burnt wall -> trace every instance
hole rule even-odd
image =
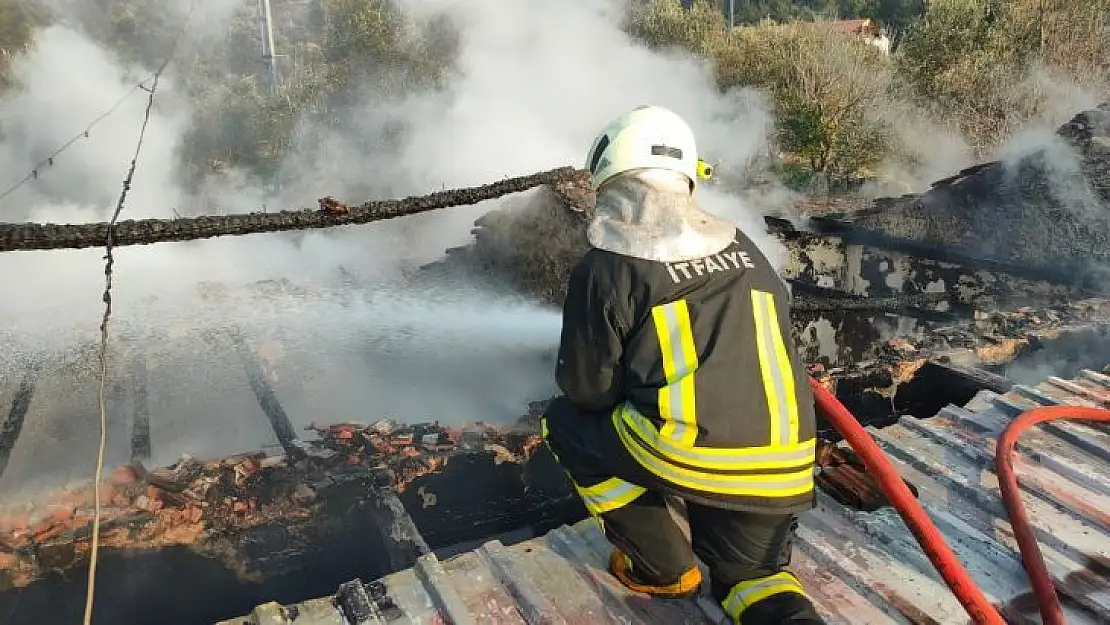
[[[887,298],[901,295],[934,294],[938,296],[935,310],[956,312],[973,306],[981,308],[1015,307],[1061,301],[1075,296],[1075,290],[1071,285],[1014,275],[1005,271],[941,261],[917,254],[912,250],[902,250],[849,242],[850,235],[809,236],[795,238],[788,247],[789,255],[783,274],[790,279],[803,283],[869,298]]]

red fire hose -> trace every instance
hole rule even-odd
[[[1005,622],[972,579],[945,541],[942,535],[877,444],[838,399],[814,379],[810,379],[818,409],[844,437],[864,463],[868,471],[877,481],[943,579],[975,622],[980,624],[1005,625]]]
[[[1004,620],[975,583],[946,543],[943,537],[876,443],[838,399],[815,380],[810,378],[818,409],[845,438],[877,481],[948,586],[975,622],[981,624],[1004,625]],[[1018,544],[1023,565],[1029,576],[1043,621],[1047,625],[1065,625],[1062,609],[1022,503],[1013,467],[1012,452],[1021,433],[1033,425],[1049,421],[1064,419],[1110,421],[1110,410],[1065,406],[1033,409],[1020,415],[1007,426],[998,440],[996,451],[996,468],[1003,500]]]
[[[1110,421],[1110,410],[1095,408],[1067,406],[1034,408],[1021,414],[1007,426],[998,440],[996,450],[996,471],[1003,501],[1008,513],[1021,556],[1022,563],[1029,577],[1044,625],[1065,625],[1062,608],[1053,583],[1043,559],[1036,537],[1030,526],[1020,495],[1018,483],[1013,468],[1013,452],[1018,439],[1024,431],[1037,424],[1063,419],[1074,420]]]

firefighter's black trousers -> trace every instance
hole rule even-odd
[[[824,623],[794,577],[787,571],[797,524],[796,514],[758,514],[728,510],[685,500],[691,538],[689,542],[667,508],[664,493],[669,489],[641,467],[623,448],[608,414],[584,414],[563,396],[553,401],[544,414],[545,440],[580,492],[588,510],[599,518],[607,539],[630,558],[636,581],[647,586],[667,586],[675,583],[696,564],[695,553],[710,570],[710,591],[735,621],[744,625],[798,624],[815,625]]]

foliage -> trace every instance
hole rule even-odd
[[[1110,0],[933,0],[927,4],[922,0],[857,0],[776,2],[734,1],[745,22],[765,14],[784,22],[763,21],[729,30],[718,2],[695,0],[689,10],[670,0],[651,0],[632,9],[627,31],[652,47],[681,46],[714,61],[721,89],[743,84],[773,93],[778,123],[777,137],[792,178],[801,179],[795,168],[800,163],[833,182],[865,174],[884,159],[912,160],[913,150],[895,140],[889,123],[899,110],[957,126],[973,148],[982,155],[1029,120],[1070,116],[1076,90],[1105,99],[1110,88]],[[898,45],[889,57],[817,23],[796,21],[822,16],[876,18]]]
[[[734,35],[739,53],[734,56],[735,73],[731,81],[763,88],[773,92],[778,106],[778,138],[782,148],[805,161],[815,173],[822,174],[831,182],[841,182],[877,164],[889,139],[886,124],[870,114],[882,106],[889,81],[887,61],[878,49],[829,29],[807,23],[739,29]]]
[[[889,60],[876,48],[817,23],[762,24],[726,30],[723,18],[711,3],[697,0],[688,12],[665,0],[654,0],[631,12],[628,31],[653,47],[682,46],[714,60],[719,86],[724,90],[738,85],[758,88],[772,93],[776,104],[777,139],[788,160],[798,160],[832,184],[840,184],[877,164],[891,138],[887,124],[873,114],[882,104],[890,81]]]
[[[424,23],[416,23],[402,12],[392,0],[323,0],[329,17],[323,56],[328,75],[328,87],[331,92],[352,93],[372,89],[378,93],[394,94],[435,85],[451,70],[457,46],[457,34],[445,18],[439,17]]]
[[[774,100],[780,173],[799,183],[816,175],[834,184],[872,174],[880,162],[909,159],[913,150],[899,141],[890,124],[905,111],[956,125],[973,147],[985,152],[1027,121],[1072,114],[1072,99],[1060,95],[1077,89],[1105,98],[1110,88],[1110,0],[732,0],[738,28],[729,29],[723,0],[694,0],[688,9],[680,0],[647,0],[630,4],[625,27],[635,38],[654,48],[681,47],[713,61],[720,89],[747,86],[767,92]],[[277,16],[283,88],[273,95],[261,75],[256,4],[248,1],[219,31],[185,41],[173,70],[176,89],[191,101],[196,119],[182,147],[183,175],[194,186],[213,172],[233,167],[270,181],[294,144],[303,149],[305,129],[332,126],[359,102],[396,99],[414,91],[436,87],[453,71],[459,36],[445,18],[418,21],[400,9],[398,0],[313,0],[307,3],[274,1],[275,11],[301,11]],[[75,22],[128,63],[152,69],[160,63],[180,29],[185,3],[160,0],[49,0],[57,18]],[[35,28],[51,18],[26,0],[0,0],[0,90],[9,83],[9,60],[32,43]],[[891,56],[822,24],[820,20],[857,17],[875,18],[898,45]]]
[[[343,109],[368,97],[389,98],[437,84],[451,68],[457,42],[455,33],[444,21],[412,22],[391,0],[323,0],[318,4],[321,14],[307,16],[301,35],[277,43],[282,52],[300,60],[294,67],[284,66],[285,85],[278,96],[272,97],[259,77],[257,60],[222,80],[212,80],[221,67],[226,67],[230,50],[242,51],[241,41],[257,38],[257,19],[249,8],[239,13],[223,43],[202,63],[205,88],[195,96],[202,101],[182,158],[195,185],[206,175],[234,167],[271,181],[296,139],[298,129],[310,124],[326,125],[334,123]]]
[[[629,10],[624,28],[631,35],[652,48],[681,47],[696,53],[713,57],[722,51],[728,41],[727,24],[725,17],[716,6],[704,0],[695,0],[690,8],[685,8],[678,2],[650,0],[646,2],[633,4]]]
[[[915,17],[924,13],[925,0],[732,0],[733,23],[739,25],[753,25],[769,20],[777,22],[808,21],[831,19],[873,18],[896,31],[901,31]],[[718,2],[727,19],[729,7],[729,1]]]
[[[897,56],[898,74],[913,97],[953,117],[978,149],[986,149],[1027,121],[1043,114],[1052,105],[1053,91],[1044,87],[1058,77],[1105,97],[1110,73],[1110,0],[933,0],[924,18],[909,32]]]

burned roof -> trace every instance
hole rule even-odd
[[[1099,286],[1110,266],[1110,103],[1080,113],[1057,130],[1055,143],[1015,158],[980,164],[936,183],[924,193],[877,200],[870,209],[856,213],[849,221],[853,229],[871,231],[888,237],[936,247],[960,249],[966,256],[990,260],[1051,275],[1065,282],[1082,283],[1082,277]]]
[[[687,601],[660,601],[627,591],[604,571],[609,548],[594,521],[588,520],[509,546],[493,540],[472,551],[442,560],[427,553],[413,567],[365,584],[355,580],[341,587],[337,595],[289,606],[267,603],[248,615],[219,624],[342,625],[346,623],[414,623],[444,621],[455,623],[596,622],[655,623],[727,623],[722,614],[704,595]],[[1081,405],[1110,407],[1110,375],[1085,369],[1072,381],[1051,377],[1036,386],[1014,385],[1006,392],[982,391],[964,406],[947,405],[934,419],[903,418],[896,426],[869,430],[918,494],[920,501],[985,593],[1016,623],[1037,611],[1000,498],[993,462],[994,441],[1005,424],[1022,411],[1040,405]],[[964,623],[968,617],[932,567],[896,513],[867,485],[870,479],[844,458],[844,448],[835,446],[821,453],[819,479],[854,495],[855,506],[845,505],[822,491],[816,508],[803,516],[792,565],[829,623]],[[1058,422],[1025,435],[1018,447],[1015,464],[1029,515],[1039,537],[1053,580],[1060,591],[1069,623],[1096,623],[1110,620],[1110,432],[1076,423]]]
[[[378,500],[386,494],[420,500],[426,493],[409,494],[407,487],[429,475],[456,472],[454,464],[524,465],[542,441],[528,414],[523,417],[519,428],[478,422],[450,428],[436,422],[403,424],[384,418],[369,424],[345,423],[309,427],[319,438],[292,442],[297,455],[260,451],[204,461],[186,455],[171,466],[147,470],[138,459],[112,470],[100,486],[102,555],[117,550],[134,552],[184,546],[225,562],[248,575],[265,575],[248,546],[267,525],[279,524],[286,528],[287,544],[305,547],[319,539],[316,523],[338,524],[362,500]],[[0,591],[28,587],[53,572],[76,568],[87,562],[95,498],[91,483],[40,494],[29,501],[5,501],[0,507]],[[526,499],[516,501],[523,511],[532,504]],[[500,494],[507,498],[520,495],[506,490]],[[493,471],[481,471],[492,479]],[[527,487],[522,479],[518,490]]]

